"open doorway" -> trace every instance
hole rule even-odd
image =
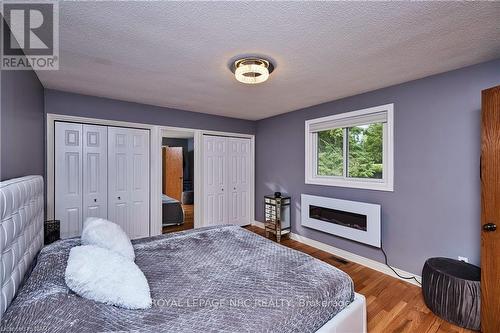
[[[164,131],[162,135],[162,232],[165,233],[194,229],[194,207],[195,203],[194,196],[194,132],[171,131]]]

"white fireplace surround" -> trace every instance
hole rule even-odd
[[[307,227],[366,244],[380,248],[381,246],[381,205],[359,202],[302,194],[301,197],[301,225]],[[309,217],[309,207],[310,205],[328,208],[357,214],[366,215],[367,219],[367,231],[360,230],[332,223]]]

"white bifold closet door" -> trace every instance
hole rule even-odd
[[[228,223],[239,225],[246,225],[250,223],[250,150],[250,139],[234,138],[227,138],[228,162],[228,180],[227,184],[229,198],[228,203]]]
[[[83,222],[88,217],[94,217],[107,218],[108,214],[107,201],[108,203],[107,192],[108,183],[107,185],[108,174],[107,161],[108,157],[107,148],[107,126],[83,125],[83,139],[84,143],[83,148]]]
[[[55,217],[61,221],[60,227],[61,238],[80,236],[84,220],[88,217],[98,217],[107,218],[107,128],[103,126],[86,125],[73,123],[55,122],[55,140],[56,144],[55,155]]]
[[[206,135],[204,137],[204,164],[203,168],[204,172],[204,185],[203,189],[204,195],[203,207],[204,225],[214,225],[227,224],[246,225],[250,223],[250,164],[251,158],[250,139],[225,137]]]
[[[109,156],[108,161],[109,165],[108,182],[108,215],[110,220],[120,225],[128,234],[132,238],[149,237],[149,196],[150,192],[149,187],[149,146],[149,131],[135,129],[115,127],[108,127],[108,148]]]
[[[203,152],[204,156],[203,175],[204,173],[204,199],[203,203],[204,209],[204,225],[211,225],[228,224],[227,203],[227,196],[225,191],[227,175],[227,138],[223,137],[212,136],[204,135],[204,148]]]
[[[149,194],[150,175],[149,156],[149,130],[144,130],[61,122],[55,122],[55,218],[60,220],[61,238],[75,237],[81,234],[83,223],[87,217],[99,217],[108,219],[120,225],[131,238],[149,237]]]
[[[54,165],[55,167],[55,218],[60,220],[60,236],[62,239],[80,235],[82,228],[83,217],[82,212],[83,199],[82,184],[83,165],[82,164],[82,133],[83,129],[82,124],[65,123],[55,122],[55,142],[56,144]]]

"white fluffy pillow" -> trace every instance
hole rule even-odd
[[[86,246],[78,246],[71,249],[65,273],[65,282],[69,288],[82,297],[96,301],[129,309],[143,309],[150,308],[152,303],[149,286],[147,281],[143,273],[135,263],[109,250],[91,245]]]
[[[81,236],[81,241],[82,245],[95,245],[110,250],[119,254],[132,261],[135,261],[135,255],[133,247],[129,238],[119,225],[101,218],[90,217],[86,219]]]

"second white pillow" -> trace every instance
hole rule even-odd
[[[109,250],[121,255],[129,260],[134,261],[135,259],[135,255],[133,247],[129,238],[120,226],[105,219],[91,217],[86,219],[81,236],[81,241],[82,245],[95,245]]]
[[[151,307],[152,303],[149,286],[146,278],[143,273],[135,263],[128,260],[115,252],[93,245],[86,246],[77,246],[71,249],[69,256],[65,273],[65,282],[69,288],[82,297],[96,301],[129,309],[145,309]]]

